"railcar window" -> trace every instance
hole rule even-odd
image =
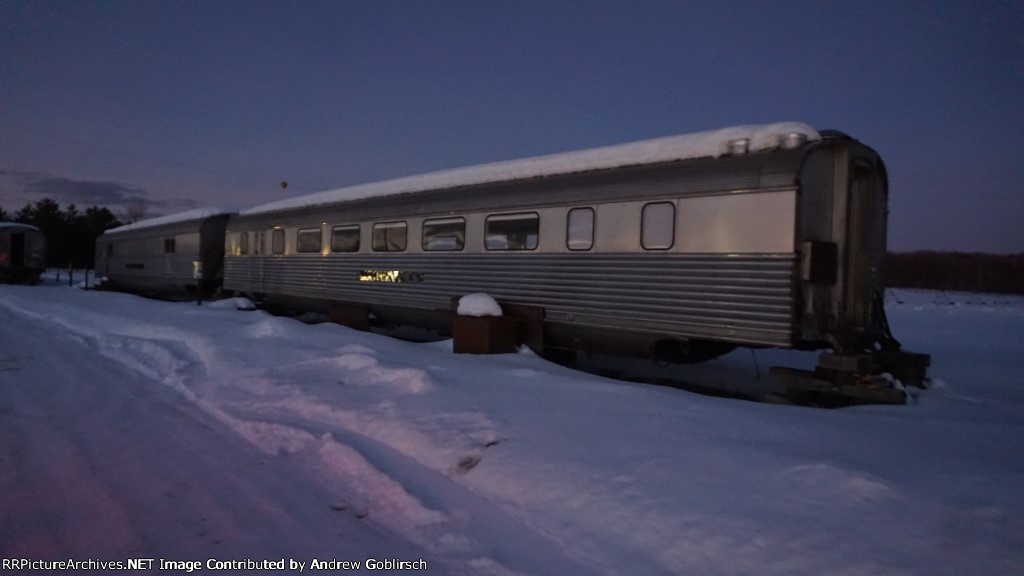
[[[272,254],[283,254],[285,247],[285,231],[279,228],[272,231]]]
[[[297,235],[296,250],[300,253],[317,253],[321,251],[322,245],[322,230],[319,228],[298,229]]]
[[[254,254],[259,255],[263,254],[265,250],[265,232],[257,232],[254,237],[255,239]]]
[[[424,251],[458,251],[463,250],[465,241],[465,219],[460,217],[452,218],[430,219],[423,222],[422,246]]]
[[[375,251],[405,251],[407,243],[407,224],[404,222],[387,222],[374,224],[372,230],[372,249]]]
[[[488,216],[485,222],[485,246],[487,250],[533,250],[537,248],[539,236],[539,216],[535,213],[522,213]]]
[[[641,235],[641,241],[643,248],[651,250],[660,250],[672,248],[674,241],[675,219],[675,205],[669,202],[659,202],[645,205],[642,210]]]
[[[249,232],[241,232],[239,235],[239,253],[243,255],[248,254],[248,246]]]
[[[360,247],[360,225],[344,225],[342,226],[333,226],[332,233],[331,248],[332,252],[358,252]]]
[[[175,238],[164,238],[164,253],[166,254],[175,253]]]
[[[593,247],[594,233],[594,210],[591,208],[575,208],[570,210],[568,214],[567,231],[567,247],[571,250],[589,250]]]

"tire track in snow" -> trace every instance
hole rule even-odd
[[[486,452],[499,446],[502,439],[494,424],[482,412],[440,412],[423,421],[410,421],[387,399],[384,406],[369,403],[370,409],[346,408],[317,396],[317,383],[326,369],[334,376],[334,386],[356,387],[355,394],[363,401],[366,391],[377,391],[383,399],[428,394],[437,388],[426,371],[379,360],[373,350],[355,344],[335,350],[336,356],[312,359],[273,368],[262,375],[248,374],[258,382],[249,386],[257,395],[223,406],[244,424],[253,441],[272,451],[278,448],[308,469],[340,497],[331,507],[366,517],[441,556],[473,566],[476,573],[497,575],[567,573],[587,575],[596,572],[587,559],[566,554],[566,548],[533,530],[520,517],[461,483],[459,479],[487,461]],[[532,551],[528,558],[516,551],[524,548]],[[515,542],[506,542],[508,534],[518,534]],[[305,382],[302,386],[284,382]]]
[[[22,359],[17,370],[0,373],[0,460],[3,464],[0,489],[0,555],[41,558],[193,557],[206,555],[249,556],[258,551],[262,554],[315,554],[329,542],[335,554],[401,548],[359,527],[357,521],[337,522],[321,506],[312,506],[319,487],[298,481],[291,473],[263,466],[256,452],[234,434],[210,434],[218,426],[201,412],[191,411],[175,391],[138,376],[140,372],[96,354],[96,349],[46,323],[0,313],[0,338],[8,355]]]
[[[317,439],[311,432],[305,446],[291,453],[292,457],[314,470],[319,478],[338,491],[343,500],[336,505],[380,522],[388,529],[445,558],[467,563],[483,574],[505,575],[524,574],[598,574],[586,562],[568,557],[560,545],[540,535],[500,505],[476,493],[456,480],[456,470],[440,471],[425,465],[384,442],[334,424],[321,425],[325,431]],[[316,423],[305,420],[301,429],[268,420],[263,425],[276,430],[288,429],[308,431]],[[265,407],[261,417],[288,420],[295,417],[291,412],[276,413]],[[517,534],[515,542],[505,543],[508,534]],[[532,550],[527,558],[517,552],[523,549]],[[259,426],[256,420],[248,420],[252,426]]]
[[[313,479],[340,496],[339,500],[328,504],[337,511],[347,511],[361,518],[366,517],[387,530],[445,556],[471,562],[481,574],[517,575],[492,557],[471,553],[467,558],[465,536],[445,531],[437,535],[438,527],[453,524],[448,515],[423,504],[418,496],[407,490],[407,484],[395,479],[390,471],[384,472],[367,459],[364,452],[334,438],[330,431],[316,436],[308,428],[240,416],[232,412],[230,404],[215,403],[199,396],[190,385],[202,384],[208,371],[204,363],[186,343],[164,338],[146,338],[122,335],[110,335],[102,338],[77,336],[102,355],[171,389],[268,455],[283,456],[301,464]],[[354,362],[356,370],[364,369],[359,384],[382,384],[393,387],[415,376],[413,368],[397,369],[379,365],[371,356],[354,352],[341,360],[348,364]],[[411,393],[419,393],[429,385],[427,378],[400,385]],[[386,446],[364,437],[361,444],[376,443],[378,452]],[[455,526],[463,525],[465,516],[459,508]],[[419,474],[429,470],[416,463]],[[558,558],[557,551],[551,551],[551,559]],[[501,529],[487,531],[500,536]],[[573,573],[587,574],[577,567]],[[481,548],[478,543],[468,549]]]

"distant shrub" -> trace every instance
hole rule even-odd
[[[1003,255],[976,253],[922,251],[906,253],[888,253],[886,262],[888,286],[897,287],[979,292],[1024,294],[1024,254]]]

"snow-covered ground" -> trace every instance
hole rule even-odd
[[[909,349],[933,354],[934,386],[903,407],[870,406],[828,411],[702,396],[676,389],[615,381],[553,365],[529,353],[486,357],[452,355],[450,343],[414,344],[331,325],[309,325],[257,311],[238,311],[231,300],[208,305],[157,302],[129,295],[46,286],[0,286],[0,559],[123,561],[148,557],[168,561],[214,561],[285,561],[284,573],[299,562],[349,560],[426,560],[426,573],[466,575],[657,575],[680,574],[935,575],[1024,574],[1024,298],[892,291],[887,300],[893,330]],[[701,378],[743,380],[756,389],[772,362],[807,363],[808,354],[740,350],[696,370]]]

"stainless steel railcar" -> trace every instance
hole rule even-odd
[[[225,234],[228,219],[232,213],[217,209],[200,209],[142,221],[107,231],[96,240],[96,275],[111,287],[144,294],[172,298],[182,298],[213,294],[222,287]]]
[[[32,225],[10,222],[0,222],[0,282],[28,283],[33,284],[37,282],[40,275],[45,269],[47,248],[45,236],[42,231]]]
[[[541,311],[544,346],[685,361],[709,358],[736,345],[859,351],[898,347],[886,328],[882,303],[888,189],[885,165],[873,149],[843,134],[787,124],[716,132],[444,172],[355,187],[249,209],[230,220],[226,243],[225,288],[288,306],[325,309],[333,303],[360,306],[379,321],[448,330],[452,297],[486,291],[503,303]],[[717,136],[721,140],[712,154],[700,148]]]

